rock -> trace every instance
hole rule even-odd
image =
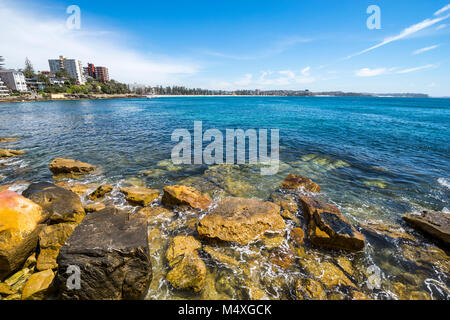
[[[418,229],[426,233],[430,236],[441,241],[447,245],[450,245],[450,212],[445,212],[424,211],[418,212],[408,213],[404,215],[403,219],[408,223]]]
[[[304,231],[300,228],[295,228],[291,230],[290,237],[296,247],[299,247],[303,245],[304,241]]]
[[[285,195],[273,194],[271,198],[272,198],[272,202],[273,202],[281,207],[282,211],[281,210],[281,215],[284,219],[293,221],[295,224],[300,225],[301,223],[299,219],[298,219],[296,215],[298,211],[298,205],[294,198],[293,197],[289,195]]]
[[[337,265],[349,275],[352,276],[354,275],[356,271],[353,266],[350,260],[347,258],[343,256],[341,256],[334,259]]]
[[[22,292],[22,300],[41,300],[47,297],[52,290],[52,284],[55,276],[52,270],[45,270],[31,275],[29,279],[25,285]]]
[[[194,187],[186,186],[176,185],[174,186],[166,186],[163,190],[164,192],[162,200],[162,203],[169,206],[188,206],[195,209],[206,210],[213,204],[209,197],[205,194],[203,194]]]
[[[99,211],[105,209],[105,204],[101,203],[93,203],[89,204],[86,204],[84,207],[85,212],[87,213],[91,213]]]
[[[280,207],[274,203],[258,200],[228,197],[222,200],[212,212],[201,219],[197,228],[199,235],[206,238],[215,239],[230,242],[236,242],[242,245],[245,245],[261,237],[266,233],[280,233],[284,232],[286,226],[280,214]]]
[[[19,156],[24,154],[25,153],[24,151],[10,150],[4,149],[0,149],[0,158],[10,158]]]
[[[47,182],[35,183],[30,185],[23,193],[23,195],[41,206],[46,211],[50,214],[50,219],[51,223],[60,223],[65,222],[78,223],[85,217],[85,212],[79,196],[72,192]]]
[[[150,204],[160,196],[160,191],[158,190],[154,190],[145,188],[137,187],[129,187],[127,188],[122,188],[120,191],[125,194],[126,198],[126,199],[131,205],[144,206],[144,207],[149,205]]]
[[[366,223],[360,224],[363,233],[374,237],[381,238],[388,238],[388,240],[415,241],[416,239],[411,235],[405,232],[405,231],[401,226],[389,224],[379,221],[371,220]]]
[[[75,179],[92,172],[95,171],[95,167],[93,165],[72,159],[56,158],[50,164],[49,168],[52,173],[56,176],[63,176],[72,178],[76,178]]]
[[[73,232],[77,224],[69,223],[61,223],[59,224],[46,226],[41,232],[39,236],[40,253],[38,257],[36,266],[37,270],[41,271],[49,269],[56,269],[58,266],[56,262],[57,257],[60,249]]]
[[[352,281],[336,266],[330,262],[322,262],[320,263],[314,259],[310,260],[309,259],[305,260],[301,259],[300,263],[304,270],[318,281],[328,290],[334,289],[339,286],[344,286],[351,287],[356,289],[356,287]]]
[[[235,259],[234,258],[220,252],[215,248],[210,246],[205,246],[203,249],[212,259],[218,262],[228,268],[232,270],[236,270],[239,266],[239,262]]]
[[[146,207],[137,212],[139,213],[138,214],[146,217],[148,221],[149,224],[161,223],[170,221],[174,216],[174,213],[171,211],[161,207]]]
[[[28,268],[23,268],[23,269],[17,272],[5,280],[4,283],[11,287],[12,290],[16,292],[21,292],[24,286],[32,274],[33,270]]]
[[[11,191],[5,191],[0,193],[0,280],[20,267],[37,247],[38,236],[43,225],[40,225],[47,220],[48,216],[40,206],[20,195]]]
[[[5,143],[16,142],[20,140],[19,138],[5,137],[0,137],[0,143]]]
[[[320,282],[307,278],[297,280],[296,288],[296,295],[298,300],[326,300],[327,296]]]
[[[172,239],[166,254],[166,258],[172,268],[167,274],[166,278],[175,289],[193,289],[195,293],[200,291],[205,287],[206,273],[206,266],[199,256],[197,250],[201,248],[201,243],[192,236],[177,236]]]
[[[272,263],[279,266],[280,267],[285,270],[287,270],[291,268],[294,263],[296,258],[294,253],[292,251],[280,248],[277,248],[271,252],[270,261]]]
[[[4,283],[0,283],[0,296],[4,296],[11,295],[16,293],[16,291],[11,288],[8,284]]]
[[[72,185],[66,182],[58,182],[54,184],[57,186],[63,188],[72,192],[75,193],[80,196],[84,196],[88,191],[89,190],[89,186],[80,184],[74,184]]]
[[[143,219],[129,219],[129,214],[114,208],[107,208],[101,211],[88,215],[75,230],[64,246],[60,249],[60,253],[57,260],[58,266],[58,280],[60,284],[60,295],[62,299],[98,300],[131,299],[142,299],[146,294],[152,279],[152,268],[150,260],[147,230],[147,222]],[[77,266],[81,273],[81,290],[71,290],[65,285],[71,274],[66,272],[69,266]]]
[[[284,235],[276,234],[270,234],[266,235],[263,235],[261,238],[264,246],[267,250],[271,250],[278,247],[282,246],[285,241],[285,239]]]
[[[314,198],[303,196],[299,196],[305,214],[308,221],[309,237],[312,243],[317,246],[332,249],[352,251],[359,251],[363,249],[365,245],[365,237],[355,229],[342,214],[337,207],[322,202]]]
[[[89,195],[89,198],[94,201],[96,201],[102,198],[107,194],[113,191],[114,187],[113,186],[108,184],[104,184],[104,185],[99,186],[94,192]]]
[[[186,256],[170,270],[167,274],[166,278],[173,287],[177,289],[193,289],[194,292],[202,291],[205,285],[206,275],[207,272],[205,263],[202,261],[197,252],[192,252]]]
[[[285,179],[280,185],[281,189],[291,190],[289,191],[303,190],[309,192],[317,193],[321,190],[319,185],[308,178],[305,178],[295,174],[289,174]]]

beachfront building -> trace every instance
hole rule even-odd
[[[76,59],[69,59],[61,55],[58,59],[50,59],[49,62],[50,72],[54,74],[60,71],[65,72],[72,78],[76,80],[78,84],[85,84],[86,80],[84,76],[84,72],[81,61]]]
[[[32,78],[26,78],[26,83],[29,90],[34,92],[46,90],[46,85],[44,82],[38,81],[40,80],[36,77]]]
[[[28,90],[25,77],[23,73],[15,70],[0,70],[0,78],[5,85],[10,89],[13,91],[20,92],[27,92]]]
[[[104,67],[95,67],[95,77],[97,80],[102,82],[105,83],[109,81],[110,81],[108,68]]]
[[[3,96],[7,96],[9,95],[9,91],[7,87],[5,86],[3,81],[0,78],[0,97]]]

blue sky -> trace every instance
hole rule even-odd
[[[450,96],[450,0],[407,1],[403,0],[375,1],[350,0],[334,1],[288,1],[284,0],[272,1],[212,1],[124,1],[0,0],[0,29],[4,32],[0,55],[6,56],[8,67],[21,67],[27,55],[38,70],[48,70],[47,60],[60,54],[109,67],[112,78],[129,83],[135,82],[149,85],[170,84],[219,89],[287,89],[334,90],[368,92],[424,92],[436,96]],[[68,30],[65,25],[68,15],[65,9],[70,5],[78,5],[81,10],[81,30]],[[366,23],[370,15],[365,12],[369,5],[378,5],[381,10],[381,30],[368,30]]]

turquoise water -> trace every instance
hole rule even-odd
[[[373,219],[400,225],[410,232],[414,232],[403,223],[401,217],[406,212],[416,210],[450,211],[450,99],[351,98],[255,97],[178,98],[41,102],[31,103],[0,103],[0,137],[20,137],[21,141],[0,145],[0,147],[27,151],[23,157],[0,161],[0,185],[4,184],[53,180],[47,165],[56,157],[73,158],[102,167],[101,173],[82,182],[143,185],[154,188],[177,183],[192,184],[217,199],[223,195],[219,189],[231,195],[268,199],[287,174],[294,173],[311,178],[321,185],[324,198],[340,207],[344,214],[356,225]],[[193,129],[194,121],[203,121],[203,130],[218,129],[225,133],[225,129],[280,129],[280,171],[275,176],[260,176],[259,166],[247,165],[227,168],[202,165],[173,166],[170,161],[171,151],[175,143],[170,140],[174,129]],[[381,268],[387,279],[392,280],[405,272],[414,274],[417,270],[404,260],[402,247],[397,244],[378,244],[368,237],[368,247],[358,263],[366,267],[374,264]],[[441,299],[450,297],[450,292],[430,288],[430,280],[449,285],[448,274],[438,271],[434,265],[421,271],[422,282],[410,290],[423,291]],[[181,298],[185,296],[173,292],[164,280],[163,251],[155,251],[157,289],[149,293],[150,298]],[[381,293],[369,290],[361,284],[361,290],[373,298],[387,298],[391,289],[386,289]],[[264,287],[270,298],[290,298],[289,294],[280,295]],[[114,192],[114,204],[124,206],[124,201],[119,192]],[[282,274],[292,282],[299,273],[291,272]],[[162,233],[173,237],[173,229],[161,226]],[[275,278],[271,265],[267,265],[267,275]],[[426,245],[431,244],[428,240],[414,233]]]

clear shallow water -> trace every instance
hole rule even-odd
[[[208,98],[179,98],[45,102],[0,104],[0,136],[21,137],[20,141],[0,146],[26,151],[26,156],[1,162],[6,166],[0,167],[0,184],[22,181],[40,181],[53,179],[47,167],[54,157],[74,158],[102,167],[104,173],[90,180],[122,184],[127,182],[138,183],[157,188],[176,183],[199,183],[195,178],[202,177],[208,166],[173,166],[168,161],[173,145],[170,138],[173,130],[181,128],[193,130],[193,121],[203,121],[203,130],[235,128],[280,129],[280,171],[276,176],[265,177],[259,176],[259,168],[252,166],[242,166],[225,173],[232,181],[224,181],[222,172],[220,183],[232,195],[267,199],[287,174],[297,173],[311,178],[321,185],[324,197],[339,206],[352,221],[357,222],[375,219],[402,225],[401,216],[408,211],[425,209],[450,210],[450,99],[348,98],[249,97],[213,97]],[[207,178],[217,183],[215,172],[206,171]],[[369,254],[369,261],[377,258]],[[383,259],[380,252],[379,261]]]

